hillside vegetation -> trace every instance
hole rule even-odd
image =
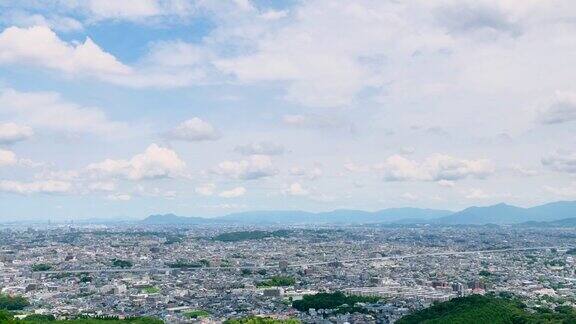
[[[353,307],[357,303],[375,303],[381,299],[377,297],[357,296],[348,296],[341,292],[335,292],[333,293],[320,293],[312,295],[306,295],[300,300],[293,301],[292,306],[299,311],[305,312],[311,309],[323,309],[327,310],[332,309],[338,309],[344,305],[348,305],[348,307]]]
[[[548,323],[576,323],[576,311],[574,308],[562,306],[558,307],[554,310],[546,309],[530,310],[526,309],[525,305],[518,300],[513,298],[504,298],[493,296],[470,295],[472,296],[453,299],[449,301],[437,304],[402,318],[395,323],[400,324],[446,324],[453,323],[480,324],[489,323],[493,324]]]
[[[26,318],[21,320],[17,319],[9,312],[0,309],[0,323],[5,324],[82,324],[163,324],[163,321],[152,317],[140,317],[124,319],[118,319],[114,317],[100,318],[82,318],[67,320],[57,320],[51,315],[39,315],[35,314],[27,316]]]
[[[246,317],[244,318],[239,318],[226,320],[223,324],[298,324],[301,322],[296,319],[277,319],[266,317]]]
[[[265,231],[255,230],[253,231],[242,231],[223,233],[214,237],[214,240],[218,241],[227,242],[234,242],[250,240],[256,240],[273,237],[288,237],[291,232],[287,230]]]

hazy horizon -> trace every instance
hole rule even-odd
[[[49,217],[25,218],[15,218],[5,217],[0,220],[0,224],[16,223],[20,222],[25,223],[44,223],[48,222],[61,223],[67,223],[77,221],[83,222],[88,221],[125,221],[132,222],[141,221],[151,216],[162,216],[171,215],[188,218],[195,218],[214,219],[232,215],[248,213],[285,212],[300,212],[314,214],[330,213],[341,211],[355,211],[371,213],[375,213],[382,211],[401,209],[413,209],[439,211],[446,211],[454,214],[465,210],[469,208],[477,208],[492,207],[500,205],[504,205],[528,209],[535,207],[552,204],[563,203],[573,203],[576,209],[576,201],[561,200],[559,201],[551,201],[536,205],[521,206],[519,205],[512,205],[505,202],[483,205],[472,205],[464,207],[460,209],[441,209],[424,207],[404,206],[386,208],[386,207],[371,210],[353,209],[342,208],[338,209],[329,209],[317,211],[313,211],[298,209],[287,209],[267,210],[245,210],[214,215],[192,214],[177,214],[168,210],[163,212],[141,215],[109,215],[91,216],[76,218],[68,218],[54,219]],[[573,217],[563,217],[561,216],[556,219],[564,219]],[[508,215],[499,215],[505,218]]]

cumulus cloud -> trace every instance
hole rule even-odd
[[[549,106],[546,110],[540,112],[538,116],[538,121],[543,124],[558,124],[570,122],[576,120],[576,93],[568,92],[557,92],[554,100]]]
[[[168,131],[167,137],[171,139],[186,141],[200,141],[215,140],[221,137],[220,136],[219,132],[209,123],[199,118],[195,117],[185,121],[169,132]]]
[[[201,12],[217,23],[213,31],[206,35],[202,43],[167,42],[151,48],[153,62],[167,65],[199,67],[182,73],[175,69],[167,71],[141,66],[139,62],[130,67],[109,56],[105,66],[114,68],[100,79],[130,86],[181,86],[211,78],[226,82],[233,78],[244,83],[271,84],[286,88],[286,98],[309,106],[343,106],[351,104],[364,91],[383,90],[386,96],[393,94],[436,93],[453,88],[451,83],[466,81],[469,74],[482,82],[493,69],[484,69],[486,65],[507,66],[503,74],[518,76],[514,73],[519,65],[529,74],[535,72],[527,67],[526,60],[550,63],[546,55],[539,56],[534,45],[543,47],[542,37],[555,46],[556,52],[563,53],[571,48],[560,39],[570,34],[570,28],[558,28],[556,24],[565,23],[565,8],[571,8],[569,2],[563,1],[552,10],[548,11],[544,1],[421,1],[414,2],[376,1],[335,2],[315,1],[299,2],[286,11],[276,11],[238,1],[213,2],[209,1],[152,0],[132,1],[93,0],[69,2],[65,7],[88,17],[88,23],[105,19],[152,23],[159,19],[177,21],[179,17],[192,15]],[[513,35],[524,31],[519,22],[533,22],[530,37],[519,39],[516,47],[506,43],[488,45],[471,43],[468,37],[453,37],[462,33],[485,31]],[[55,39],[65,48],[83,47],[85,42],[76,43]],[[51,51],[35,50],[37,56]],[[129,70],[123,77],[116,70]],[[434,73],[434,65],[445,73]],[[509,86],[508,77],[495,85],[504,83]],[[477,77],[476,69],[487,70]],[[483,64],[469,64],[481,58]],[[466,69],[458,70],[459,64],[466,65]],[[34,62],[42,61],[43,67],[46,60],[36,58]],[[98,48],[98,54],[107,53]],[[544,30],[540,26],[552,28]]]
[[[283,191],[284,194],[294,196],[306,196],[310,194],[310,191],[304,188],[300,183],[296,182],[291,184]]]
[[[216,186],[212,183],[206,183],[208,184],[204,184],[195,188],[195,192],[200,195],[205,196],[211,196],[213,195],[216,188]]]
[[[235,147],[235,151],[243,155],[280,155],[284,153],[284,147],[281,145],[269,142],[259,142],[255,143],[252,143],[244,145],[240,145]]]
[[[33,136],[34,132],[30,127],[13,123],[4,123],[0,125],[0,144],[12,144],[17,142],[26,140]]]
[[[542,164],[547,167],[555,171],[561,172],[572,173],[576,173],[576,153],[573,152],[571,153],[563,151],[558,151],[542,159]]]
[[[379,1],[332,2],[316,1],[307,1],[293,10],[285,23],[262,25],[258,19],[251,19],[247,26],[237,25],[229,33],[236,36],[244,29],[249,46],[242,55],[224,58],[215,62],[219,69],[236,77],[240,82],[249,83],[277,82],[286,88],[286,98],[308,106],[332,107],[353,104],[363,90],[371,88],[388,87],[390,83],[399,84],[399,73],[406,73],[407,66],[401,63],[413,64],[415,56],[423,51],[434,51],[450,46],[451,41],[440,28],[427,23],[431,6],[411,2]],[[402,66],[401,71],[394,66]]]
[[[71,74],[85,73],[90,75],[123,74],[131,73],[131,69],[120,62],[112,55],[104,51],[89,38],[82,43],[76,44],[63,42],[50,28],[43,26],[36,26],[27,28],[9,27],[0,34],[0,64],[22,64],[33,65],[52,69]]]
[[[83,106],[63,100],[59,94],[54,92],[21,92],[11,89],[0,89],[0,116],[7,115],[14,119],[35,127],[56,131],[64,131],[82,133],[92,133],[104,135],[118,132],[125,129],[125,125],[121,123],[109,120],[101,109],[94,107],[89,107]],[[27,134],[31,134],[31,130],[21,127],[7,126],[5,132],[16,132],[20,136],[12,135],[11,136],[21,137]],[[3,132],[0,127],[0,137]]]
[[[242,196],[246,193],[246,189],[243,187],[237,187],[229,190],[223,191],[219,194],[220,197],[227,198],[234,198]]]
[[[5,180],[0,180],[0,191],[3,192],[21,194],[26,195],[38,193],[55,194],[61,194],[66,193],[71,191],[72,185],[68,182],[51,180],[41,181],[28,182],[24,182]]]
[[[179,177],[183,175],[186,165],[178,156],[176,152],[167,148],[161,147],[156,144],[152,144],[146,149],[144,153],[138,154],[128,160],[119,160],[107,159],[101,162],[88,165],[87,170],[97,176],[104,177],[117,177],[132,180],[136,180]]]
[[[219,60],[215,63],[220,69],[235,76],[239,81],[248,83],[278,81],[288,83],[286,98],[291,100],[313,106],[340,106],[350,103],[356,93],[371,79],[352,52],[351,42],[342,42],[341,39],[348,39],[350,30],[341,27],[341,19],[346,19],[348,29],[356,29],[362,23],[366,28],[374,21],[361,13],[354,15],[347,14],[347,6],[334,3],[328,8],[321,9],[319,3],[308,3],[298,11],[297,19],[279,28],[272,28],[255,35],[251,42],[255,46],[247,55]],[[358,7],[359,11],[366,9]]]
[[[10,11],[6,11],[0,15],[0,19],[8,25],[22,27],[44,26],[56,31],[67,32],[79,31],[83,29],[82,23],[75,19],[70,17],[63,16],[52,14],[45,16],[41,14],[32,14],[28,12],[20,10],[12,10]]]
[[[16,165],[18,162],[17,156],[14,152],[7,150],[0,149],[0,167]]]
[[[9,27],[0,33],[0,64],[17,64],[37,67],[57,71],[69,76],[90,76],[99,80],[133,88],[152,87],[164,88],[169,87],[179,87],[199,82],[205,78],[204,71],[194,68],[185,68],[169,69],[167,64],[156,61],[163,56],[154,56],[154,48],[151,49],[150,56],[146,57],[137,66],[133,67],[124,64],[111,54],[103,50],[88,37],[82,42],[67,42],[59,38],[48,26],[34,26],[29,28]]]
[[[236,179],[250,180],[255,179],[273,176],[277,174],[278,170],[274,165],[271,158],[266,155],[251,155],[247,159],[238,161],[225,161],[218,164],[213,170],[214,173]]]
[[[17,165],[20,166],[33,168],[43,166],[45,163],[39,163],[29,159],[18,158],[16,154],[9,150],[0,149],[0,167],[13,166]]]
[[[494,166],[488,159],[469,160],[452,157],[447,155],[436,154],[427,158],[421,162],[413,161],[399,155],[394,155],[390,157],[383,163],[374,167],[384,173],[384,179],[388,181],[433,181],[450,180],[450,181],[462,179],[469,177],[482,178],[486,177],[494,172]]]

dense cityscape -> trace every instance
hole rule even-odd
[[[38,225],[5,227],[0,232],[0,287],[3,295],[24,297],[28,303],[15,313],[24,318],[33,314],[63,319],[112,317],[116,318],[153,317],[168,323],[204,322],[216,323],[237,318],[262,317],[284,320],[292,319],[308,323],[393,323],[406,315],[438,303],[458,297],[499,293],[514,294],[531,308],[573,306],[576,301],[575,250],[576,229],[508,226],[386,226],[380,225],[334,226],[248,227],[120,225]],[[340,300],[320,309],[321,302],[309,296]]]

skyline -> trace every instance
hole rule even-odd
[[[170,213],[189,216],[215,216],[244,211],[297,209],[318,212],[345,208],[369,210],[408,206],[455,210],[504,202],[522,207],[561,200],[576,200],[576,81],[570,68],[575,62],[576,3],[568,1],[417,1],[409,4],[390,1],[335,2],[331,1],[249,1],[213,2],[176,0],[59,2],[49,6],[32,1],[0,1],[0,220],[71,220],[91,218],[142,218],[148,215]]]

